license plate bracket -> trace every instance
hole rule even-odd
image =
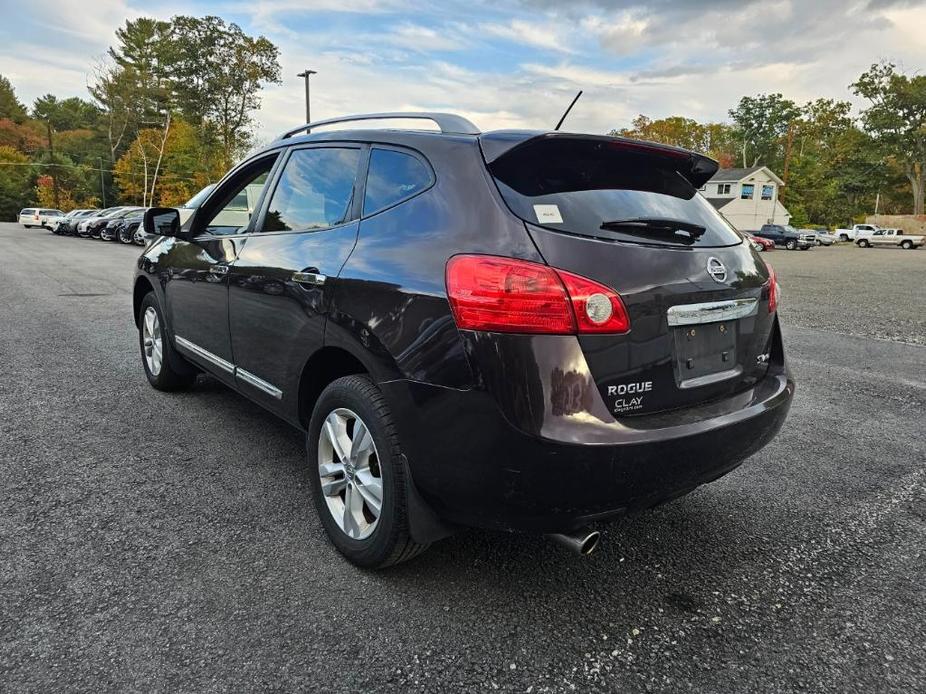
[[[733,377],[743,371],[737,364],[736,337],[736,321],[719,321],[721,322],[675,327],[673,331],[676,358],[675,365],[676,378],[680,388],[692,388]]]

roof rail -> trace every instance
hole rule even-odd
[[[385,113],[361,114],[328,119],[309,123],[285,132],[279,139],[286,139],[302,132],[307,132],[316,127],[340,123],[369,120],[402,119],[413,119],[430,120],[437,124],[442,133],[453,134],[468,134],[473,135],[481,133],[479,128],[465,118],[454,114],[434,112],[387,112]]]

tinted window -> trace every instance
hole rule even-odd
[[[269,204],[263,231],[306,230],[328,228],[349,219],[360,149],[337,148],[295,149],[287,162]]]
[[[22,210],[20,214],[23,215],[30,215],[34,214],[35,209],[31,208],[26,208]]]
[[[243,233],[248,228],[271,170],[278,156],[275,152],[273,155],[250,163],[237,171],[201,205],[198,215],[202,215],[201,219],[194,218],[193,229],[196,234],[201,227],[211,235],[232,235]]]
[[[372,214],[407,198],[428,187],[431,183],[431,174],[427,166],[414,156],[393,150],[372,149],[364,199],[363,211],[365,215]]]
[[[597,140],[581,141],[549,139],[514,148],[491,164],[490,169],[507,204],[514,213],[527,222],[570,233],[634,243],[708,247],[740,244],[742,239],[718,212],[676,168],[677,161],[628,147],[615,147]],[[609,223],[635,220],[675,220],[704,227],[704,233],[693,238],[688,234],[666,233],[666,229],[641,229],[636,233],[605,227]]]

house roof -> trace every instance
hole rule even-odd
[[[727,204],[733,201],[735,198],[728,197],[720,198],[715,198],[707,197],[705,198],[715,209],[719,210]]]
[[[784,182],[772,171],[768,167],[761,165],[745,168],[741,168],[719,169],[710,180],[710,182],[738,182],[752,175],[761,170],[763,170],[776,182],[780,185],[784,185]]]

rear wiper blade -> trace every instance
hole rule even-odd
[[[706,233],[706,227],[682,220],[663,218],[632,218],[630,219],[604,221],[599,228],[606,230],[631,232],[637,231],[642,233],[651,232],[666,232],[671,233],[684,232],[694,239]]]

